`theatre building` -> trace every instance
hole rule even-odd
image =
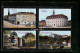
[[[47,16],[46,21],[46,26],[51,27],[61,27],[68,26],[68,17],[66,15],[60,14],[55,15],[53,12],[53,15]]]

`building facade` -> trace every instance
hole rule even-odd
[[[16,24],[16,14],[12,14],[8,16],[8,21],[12,23]]]
[[[45,20],[41,20],[40,22],[39,20],[39,27],[45,27],[46,25],[46,21]]]
[[[53,33],[55,34],[51,33],[51,35],[52,37],[57,39],[62,38],[62,36],[58,34]]]
[[[71,26],[71,21],[72,20],[68,21],[68,26]]]
[[[21,13],[17,13],[16,16],[16,23],[19,24],[32,24],[32,25],[36,24],[36,15],[34,13],[30,12],[19,12]]]
[[[8,13],[10,15],[4,16],[4,20],[6,20],[11,23],[25,25],[23,24],[28,25],[36,25],[36,15],[32,12],[20,12],[12,14]]]
[[[56,14],[58,15],[52,14],[54,15],[47,16],[46,21],[46,26],[51,27],[63,27],[68,25],[68,17],[66,15],[60,14]]]

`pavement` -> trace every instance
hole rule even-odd
[[[30,27],[23,25],[17,25],[7,22],[9,21],[5,21],[3,22],[4,28],[37,28],[34,26],[28,26]]]

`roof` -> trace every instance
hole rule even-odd
[[[17,36],[17,33],[16,32],[12,32],[10,35],[10,36],[14,35]]]
[[[24,14],[35,14],[32,12],[17,12],[19,13],[10,14],[10,16],[12,16]],[[7,16],[9,15],[4,15]]]
[[[32,12],[18,12],[17,15],[26,14],[35,14]]]
[[[55,34],[53,35],[60,36],[59,34]]]
[[[41,22],[45,22],[45,20],[40,20],[42,21],[38,21]]]
[[[68,19],[66,15],[60,14],[56,14],[58,15],[53,15],[47,16],[46,20],[47,19],[51,19],[56,18],[67,18]]]

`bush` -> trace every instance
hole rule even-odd
[[[34,46],[36,42],[34,41],[30,42],[27,42],[26,45],[28,47],[33,47]]]

